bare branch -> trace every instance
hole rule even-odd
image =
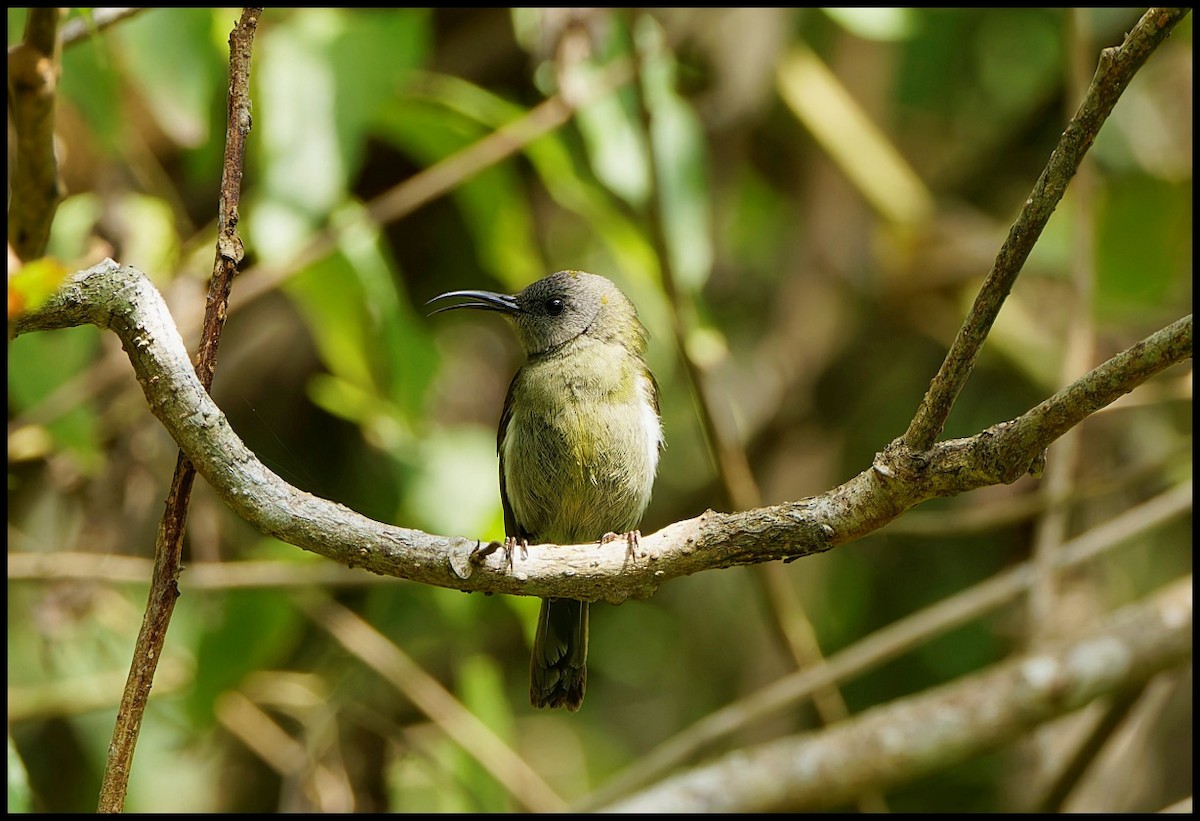
[[[15,150],[15,159],[10,153],[11,187],[8,218],[8,242],[22,260],[29,261],[40,257],[45,249],[54,215],[64,193],[54,148],[56,95],[61,66],[57,32],[63,11],[56,7],[30,9],[23,41],[8,51],[8,92],[10,124],[16,136],[9,152]]]
[[[826,494],[771,507],[725,514],[709,511],[644,537],[634,557],[621,542],[569,549],[540,544],[511,557],[512,567],[499,549],[482,558],[472,555],[479,540],[435,535],[380,523],[294,488],[266,468],[242,442],[196,378],[162,297],[142,273],[109,261],[69,277],[65,287],[38,310],[16,319],[15,334],[91,323],[114,331],[122,340],[152,410],[220,496],[237,514],[267,534],[349,566],[453,589],[617,602],[653,594],[664,581],[708,569],[799,558],[867,535],[923,501],[1018,479],[1048,444],[1088,416],[1171,365],[1192,357],[1192,316],[1187,316],[1126,350],[1022,416],[971,437],[939,443],[926,453],[914,453],[899,439],[888,446],[867,470]]]
[[[271,588],[317,588],[332,589],[381,585],[399,583],[395,579],[358,572],[329,562],[305,562],[262,560],[188,562],[187,581],[189,591]],[[76,551],[51,551],[21,552],[10,550],[7,556],[7,577],[9,581],[78,581],[145,586],[152,575],[152,560],[136,556]]]
[[[187,512],[196,471],[184,452],[179,452],[164,511],[156,536],[154,571],[145,615],[134,650],[134,657],[117,715],[100,792],[99,812],[122,811],[133,757],[149,694],[176,601]],[[250,129],[249,75],[253,41],[262,8],[245,8],[230,37],[229,111],[219,206],[217,250],[209,291],[195,371],[204,394],[211,388],[232,280],[243,257],[242,244],[236,233],[246,139]]]
[[[526,761],[399,647],[355,613],[326,596],[301,601],[302,609],[313,623],[326,631],[348,651],[388,681],[444,732],[465,750],[528,810],[535,812],[562,812],[567,805]]]
[[[738,435],[727,397],[712,389],[710,376],[685,343],[691,334],[695,309],[686,290],[679,286],[668,238],[664,198],[665,170],[656,150],[654,111],[649,99],[647,63],[655,57],[643,43],[635,48],[635,61],[639,82],[633,84],[644,143],[650,183],[646,212],[650,238],[656,252],[675,345],[682,363],[709,450],[728,499],[734,509],[742,510],[762,506],[762,495],[743,444]],[[774,562],[757,566],[755,578],[772,618],[772,626],[779,642],[800,670],[824,661],[817,633],[799,595],[788,579],[786,568]],[[842,692],[834,684],[815,694],[814,704],[823,724],[834,724],[850,715]],[[864,795],[859,807],[862,812],[887,812],[887,806],[881,794]]]
[[[958,395],[974,367],[976,357],[1027,258],[1100,129],[1133,76],[1189,9],[1151,9],[1144,15],[1119,48],[1104,49],[1095,75],[1081,106],[1068,125],[1006,239],[970,311],[903,438],[905,443],[916,452],[929,448],[941,432]]]
[[[83,42],[89,37],[149,9],[142,7],[126,7],[122,8],[92,8],[89,17],[77,17],[67,21],[62,28],[61,40],[64,48]]]

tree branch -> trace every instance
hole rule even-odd
[[[1167,367],[1192,356],[1192,315],[1186,316],[1106,362],[1027,413],[968,438],[943,442],[920,454],[897,440],[886,447],[867,470],[825,494],[776,506],[732,513],[707,512],[642,538],[636,554],[630,556],[622,541],[567,550],[553,545],[536,545],[507,559],[499,549],[486,556],[473,556],[478,540],[436,535],[380,523],[294,488],[266,468],[242,442],[198,381],[162,297],[142,273],[109,260],[69,277],[63,289],[37,310],[16,319],[14,334],[89,324],[113,330],[122,340],[152,410],[214,489],[237,514],[265,533],[349,566],[451,589],[615,602],[652,595],[664,581],[708,569],[799,558],[866,536],[924,500],[1017,480],[1048,444],[1087,417]]]
[[[716,744],[785,712],[791,713],[823,687],[851,682],[928,642],[1000,608],[1028,592],[1037,580],[1038,570],[1031,560],[1011,567],[865,635],[809,669],[792,672],[748,693],[697,720],[626,766],[571,809],[590,813],[658,780]],[[1070,540],[1055,555],[1057,569],[1077,568],[1192,510],[1193,482],[1187,481]]]
[[[734,509],[743,510],[762,506],[762,494],[736,426],[728,398],[722,392],[713,390],[710,375],[686,344],[694,329],[695,308],[688,293],[679,285],[667,232],[667,209],[663,192],[668,186],[665,169],[655,137],[656,127],[646,64],[664,56],[655,54],[644,40],[635,39],[634,51],[638,82],[632,84],[644,143],[650,184],[646,208],[646,221],[658,262],[674,340],[712,460],[728,500]],[[824,661],[817,633],[799,594],[788,580],[787,568],[777,563],[765,563],[756,568],[755,578],[771,616],[771,625],[780,644],[799,670],[811,667]],[[836,683],[816,693],[813,702],[822,723],[831,725],[848,717],[850,711]],[[864,795],[858,809],[865,813],[886,812],[888,808],[881,794]],[[626,19],[632,31],[637,23],[631,17]]]
[[[1105,49],[1083,103],[1066,128],[1005,241],[943,363],[902,439],[916,452],[929,448],[940,434],[953,405],[972,370],[978,354],[1014,282],[1095,137],[1133,76],[1189,9],[1150,8],[1118,48]]]
[[[123,808],[134,752],[154,677],[178,594],[178,583],[187,513],[196,470],[182,449],[178,456],[164,511],[156,536],[154,569],[146,611],[134,650],[133,659],[114,726],[100,792],[99,812],[120,812]],[[194,370],[204,395],[211,389],[232,280],[243,257],[242,244],[236,232],[246,139],[251,127],[249,77],[253,42],[262,8],[246,8],[230,35],[230,63],[227,129],[219,203],[217,249],[210,283],[201,339]]]
[[[239,290],[228,307],[231,313],[245,308],[277,288],[307,266],[333,252],[343,231],[364,220],[381,226],[398,220],[450,191],[479,172],[523,150],[539,138],[561,127],[582,106],[618,89],[633,77],[629,60],[620,59],[608,65],[601,77],[582,94],[570,95],[561,92],[547,99],[467,146],[419,172],[365,203],[365,208],[353,215],[350,222],[319,231],[287,260],[269,264],[258,262],[239,273]],[[69,380],[32,408],[24,410],[10,425],[46,424],[74,408],[81,398],[93,396],[113,384],[123,367],[116,358],[106,356],[87,371]],[[188,317],[181,317],[181,326],[187,330],[191,324]]]
[[[526,809],[532,812],[563,812],[567,804],[525,760],[500,737],[398,646],[355,613],[326,596],[304,598],[299,605],[313,623],[327,632],[348,651],[390,683],[487,771]]]
[[[112,26],[150,9],[143,7],[124,7],[122,8],[94,8],[90,10],[90,15],[77,17],[67,21],[62,27],[61,40],[64,48],[80,43]]]
[[[935,771],[949,761],[957,761],[995,749],[1034,726],[1085,705],[1101,695],[1129,688],[1187,660],[1192,654],[1192,582],[1189,576],[1149,599],[1116,611],[1097,627],[1040,652],[1006,661],[986,670],[914,696],[877,707],[828,730],[777,740],[739,751],[669,779],[628,800],[601,810],[617,812],[748,812],[784,809],[796,811],[833,808],[848,804],[865,790],[891,787]]]
[[[45,248],[56,209],[64,194],[54,148],[56,93],[61,68],[58,29],[63,10],[51,8],[30,8],[23,40],[8,51],[8,106],[11,126],[15,133],[15,160],[10,153],[11,187],[8,218],[8,241],[20,259],[28,262],[41,256]]]

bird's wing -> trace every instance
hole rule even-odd
[[[648,381],[649,389],[649,398],[652,403],[655,414],[661,421],[660,398],[660,393],[658,384],[652,372],[647,368],[643,367],[642,372]],[[665,448],[665,441],[660,435],[658,447],[660,452]]]
[[[519,370],[510,383],[504,403],[497,433],[497,450],[499,458],[499,482],[506,537],[513,537],[527,540],[532,536],[526,530],[518,525],[507,492],[504,458],[504,443],[508,428],[511,421],[514,392],[514,387],[520,377]]]

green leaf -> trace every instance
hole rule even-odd
[[[111,156],[118,156],[126,146],[125,135],[129,125],[126,119],[121,91],[121,79],[110,53],[112,49],[109,39],[92,37],[64,51],[62,58],[62,72],[58,87],[61,105],[70,105],[84,120],[100,147]]]
[[[8,293],[9,317],[38,308],[56,291],[69,272],[61,262],[51,257],[44,257],[25,264],[17,271],[8,276]]]
[[[115,217],[121,224],[133,227],[124,234],[122,262],[140,269],[160,288],[164,287],[176,270],[180,254],[179,236],[175,223],[175,216],[170,204],[160,198],[130,192],[110,203],[110,218]]]
[[[66,197],[58,206],[51,229],[47,253],[63,260],[78,260],[85,257],[88,252],[88,244],[92,237],[96,225],[104,212],[104,204],[95,192],[86,192]],[[85,264],[89,264],[95,260],[87,260]]]
[[[160,128],[178,145],[193,148],[206,144],[214,131],[223,132],[223,127],[215,123],[214,115],[224,114],[225,106],[216,103],[224,100],[227,92],[227,47],[224,42],[237,18],[228,13],[216,14],[209,8],[174,8],[165,13],[141,13],[113,29],[120,47],[120,62],[127,80],[145,95],[146,109]],[[220,21],[226,21],[225,31],[218,31]]]
[[[514,719],[511,704],[507,699],[501,670],[493,657],[482,654],[473,654],[461,660],[455,672],[463,705],[506,742],[513,743]],[[513,809],[508,791],[472,756],[459,747],[456,752],[458,781],[469,786],[474,798],[474,806],[491,811],[509,811]]]
[[[47,333],[22,335],[10,343],[8,363],[8,392],[10,408],[18,411],[32,408],[66,383],[91,363],[99,349],[99,329],[89,326]],[[70,452],[81,469],[90,473],[98,470],[103,463],[103,451],[99,436],[99,422],[91,401],[80,401],[69,410],[45,425],[57,446]]]
[[[575,121],[584,140],[593,173],[608,188],[634,206],[643,207],[646,203],[650,188],[646,147],[635,97],[628,88],[615,93],[603,95],[579,107],[575,115]],[[603,74],[603,66],[586,63],[572,67],[572,82],[584,85],[597,83]]]
[[[26,769],[10,733],[8,737],[8,785],[7,812],[12,813],[25,813],[32,812],[32,795]]]
[[[1109,179],[1099,196],[1096,261],[1097,271],[1096,312],[1101,321],[1164,321],[1171,309],[1190,293],[1192,273],[1192,182],[1176,183],[1138,174],[1129,174]]]
[[[507,161],[490,166],[455,185],[451,195],[458,206],[473,241],[472,245],[481,267],[512,290],[517,290],[545,273],[545,266],[534,238],[534,220],[529,205],[530,198],[516,169]],[[382,112],[377,123],[378,135],[422,164],[429,167],[487,135],[487,130],[479,121],[463,115],[477,101],[467,83],[443,82],[438,84],[439,98],[434,100],[413,99]]]
[[[430,431],[423,436],[413,460],[416,474],[405,484],[406,490],[401,517],[413,526],[436,533],[455,533],[482,538],[503,538],[503,526],[499,495],[495,431],[476,426],[459,426],[451,429]]]
[[[268,197],[317,222],[344,199],[349,184],[359,170],[370,125],[379,111],[393,102],[395,85],[405,70],[422,65],[427,56],[430,35],[428,10],[409,9],[363,10],[318,8],[297,10],[281,24],[268,30],[263,38],[259,57],[256,126],[260,142],[257,160],[265,170],[263,179]],[[388,65],[389,71],[379,71],[379,65]]]
[[[407,72],[422,67],[428,58],[432,34],[430,9],[362,9],[343,16],[339,23],[337,37],[329,44],[328,53],[335,88],[334,105],[338,143],[348,175],[352,178],[358,173],[371,127],[379,112],[393,107],[397,86]],[[388,71],[381,71],[379,66],[387,66]]]
[[[334,254],[311,265],[290,279],[283,287],[305,317],[322,361],[331,372],[349,384],[372,393],[377,392],[378,382],[372,366],[370,350],[373,330],[362,286],[349,262],[341,254]]]
[[[202,725],[209,725],[214,719],[214,704],[221,693],[236,686],[250,672],[279,665],[289,657],[301,632],[303,620],[285,592],[271,589],[233,590],[204,601],[199,606],[211,608],[210,617],[196,647],[195,678],[187,699],[188,712],[192,720]]]
[[[649,40],[647,48],[654,56],[644,64],[644,94],[651,113],[651,137],[654,149],[666,241],[676,279],[681,286],[694,291],[700,289],[707,280],[712,267],[713,249],[706,144],[701,123],[688,102],[679,96],[675,89],[676,62],[662,42],[664,35],[649,15],[639,18],[638,40]]]
[[[918,23],[911,9],[895,8],[823,8],[824,13],[852,34],[864,39],[888,42],[908,39]]]
[[[302,13],[263,33],[257,45],[254,98],[260,102],[254,113],[254,158],[249,167],[261,169],[262,195],[307,218],[314,224],[344,198],[348,172],[337,126],[334,68],[329,53],[341,12],[333,9],[312,10],[327,26],[316,26],[312,15]]]
[[[581,229],[588,237],[598,241],[614,258],[594,265],[586,258],[570,261],[569,265],[608,272],[619,277],[614,269],[619,269],[627,280],[645,285],[646,300],[636,300],[640,306],[650,302],[650,294],[657,286],[658,264],[653,249],[641,231],[605,189],[583,173],[565,135],[558,131],[537,138],[523,147],[524,153],[551,197],[558,205],[580,217]],[[526,110],[462,79],[433,74],[410,92],[494,130],[521,117]],[[528,283],[529,279],[508,283],[514,290]],[[561,249],[550,248],[551,258],[565,256]]]
[[[332,402],[329,409],[339,413],[356,412],[364,414],[352,421],[368,425],[381,424],[376,433],[388,434],[383,445],[393,444],[423,415],[424,397],[436,367],[435,349],[424,325],[397,289],[400,279],[383,249],[382,237],[357,208],[346,208],[337,215],[339,250],[295,276],[283,287],[305,317],[323,363],[342,384],[326,382],[316,387],[316,395]]]

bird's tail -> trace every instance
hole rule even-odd
[[[572,712],[579,710],[583,701],[586,682],[586,662],[588,642],[589,604],[571,599],[542,599],[530,668],[530,699],[533,706],[540,708],[565,708]]]

